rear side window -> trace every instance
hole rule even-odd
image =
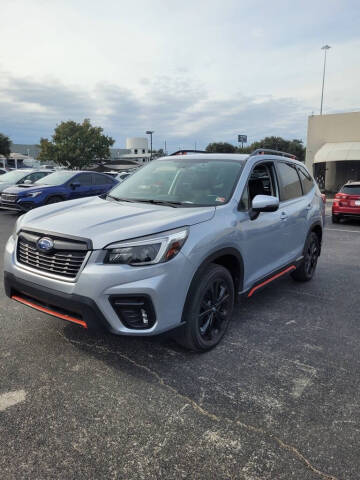
[[[342,193],[350,195],[360,195],[360,184],[358,185],[344,185],[340,191]]]
[[[96,185],[112,185],[114,184],[113,179],[105,175],[93,175],[94,183]]]
[[[92,175],[90,174],[80,174],[74,178],[72,182],[73,183],[80,183],[81,186],[85,186],[92,185]]]
[[[298,166],[298,170],[303,190],[303,194],[305,194],[309,193],[312,189],[314,185],[314,184],[313,180],[309,174],[304,168]]]
[[[285,201],[300,197],[302,196],[302,190],[300,180],[295,166],[287,163],[282,162],[278,162],[277,167],[277,171],[279,179],[280,185],[280,200]]]

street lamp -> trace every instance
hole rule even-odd
[[[151,131],[150,130],[146,131],[146,134],[150,135],[150,162],[152,159],[152,136],[154,132],[155,131]]]
[[[324,87],[325,75],[326,63],[326,59],[327,49],[328,51],[331,47],[329,45],[325,45],[320,49],[324,50],[324,61],[323,72],[322,87],[321,100],[320,115],[322,115],[323,105],[323,99]]]

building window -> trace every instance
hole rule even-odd
[[[134,149],[134,154],[137,154],[138,153],[138,149]]]
[[[144,150],[143,148],[142,153],[145,154],[145,149]]]

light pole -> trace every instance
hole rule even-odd
[[[324,59],[323,74],[322,85],[321,102],[320,111],[320,115],[322,115],[323,105],[323,99],[324,87],[325,75],[326,65],[326,61],[327,49],[328,51],[331,47],[329,45],[325,45],[320,49],[324,50]]]
[[[150,162],[152,159],[152,136],[154,132],[155,131],[151,131],[150,130],[146,131],[146,134],[150,135]]]

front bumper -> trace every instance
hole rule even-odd
[[[31,201],[23,201],[17,202],[19,201],[11,202],[1,200],[0,203],[0,208],[5,210],[9,210],[23,213],[28,211],[38,206],[35,202]]]
[[[74,318],[79,318],[86,323],[86,327],[92,329],[104,329],[116,334],[144,336],[155,335],[177,327],[181,324],[183,307],[194,272],[193,266],[182,253],[169,262],[145,267],[132,267],[125,265],[103,265],[104,250],[96,250],[92,252],[76,281],[68,281],[50,276],[20,264],[16,258],[16,242],[11,236],[5,248],[4,266],[6,294],[11,297],[19,297],[44,308],[46,313],[59,312]],[[156,321],[146,328],[129,328],[114,307],[113,299],[119,297],[139,297],[148,298]]]

